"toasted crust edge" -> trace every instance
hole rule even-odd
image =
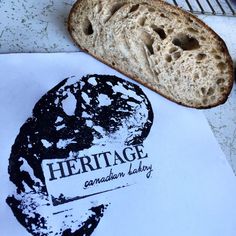
[[[211,33],[218,42],[223,54],[225,55],[227,64],[229,68],[230,73],[229,84],[225,93],[224,97],[217,102],[207,106],[194,106],[185,104],[181,102],[175,100],[163,94],[154,87],[149,85],[140,79],[122,71],[118,68],[106,62],[97,56],[91,53],[88,49],[81,47],[77,41],[74,39],[72,31],[73,31],[71,22],[72,20],[72,15],[76,13],[76,10],[79,5],[84,1],[82,0],[77,0],[72,7],[68,17],[67,26],[70,35],[74,43],[83,51],[92,56],[99,61],[114,69],[124,75],[132,79],[146,87],[159,94],[169,100],[180,105],[191,108],[202,109],[207,109],[212,108],[225,103],[227,100],[233,87],[234,77],[234,73],[233,62],[228,50],[228,49],[223,39],[211,28],[196,16],[188,12],[181,9],[180,7],[174,6],[164,1],[158,0],[153,0],[149,1],[145,0],[143,1],[155,4],[160,4],[167,8],[180,14],[196,21],[203,27]]]

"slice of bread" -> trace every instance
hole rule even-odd
[[[211,29],[196,17],[182,10],[162,1],[151,0],[79,0],[74,5],[70,13],[68,23],[68,28],[71,35],[74,40],[79,47],[101,61],[153,90],[167,98],[175,102],[189,107],[202,108],[208,108],[216,106],[225,102],[232,88],[233,82],[233,63],[226,46],[222,39]]]

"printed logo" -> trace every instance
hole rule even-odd
[[[43,168],[48,192],[51,196],[53,206],[67,203],[71,201],[83,199],[92,196],[119,189],[124,188],[142,181],[143,178],[150,178],[153,170],[151,164],[146,165],[148,155],[144,150],[143,144],[132,146],[128,146],[119,152],[116,150],[112,151],[103,151],[99,153],[94,153],[89,156],[86,152],[82,152],[77,156],[65,159],[43,160]],[[144,176],[140,176],[140,175],[144,171]],[[61,186],[63,186],[63,192],[61,192]],[[139,176],[132,177],[133,175],[139,175]]]
[[[22,126],[13,146],[9,162],[9,169],[10,181],[15,185],[15,191],[6,200],[18,221],[34,236],[48,236],[53,235],[64,236],[81,235],[85,236],[91,235],[97,226],[110,202],[105,202],[104,197],[109,192],[119,191],[148,180],[152,175],[153,169],[148,152],[145,148],[143,141],[147,138],[153,123],[153,113],[151,105],[147,97],[137,85],[111,75],[87,75],[80,79],[73,77],[64,80],[47,93],[38,101],[33,110],[33,114]]]

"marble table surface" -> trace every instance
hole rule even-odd
[[[39,1],[29,0],[0,0],[0,53],[50,52],[76,52],[80,50],[73,44],[68,34],[66,25],[67,21],[67,17],[72,5],[76,1],[70,0],[43,0]],[[225,104],[209,110],[204,110],[204,113],[212,129],[214,134],[226,156],[236,175],[236,86],[234,81],[234,86],[229,98]],[[236,17],[208,16],[200,15],[199,17],[214,29],[225,41],[232,57],[234,61],[234,66],[236,63]]]

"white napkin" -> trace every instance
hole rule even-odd
[[[9,179],[8,169],[10,153],[20,128],[31,115],[36,102],[48,91],[65,78],[73,76],[80,78],[88,74],[115,75],[140,86],[151,103],[154,115],[153,123],[149,134],[143,143],[143,151],[142,155],[147,154],[148,158],[143,159],[142,164],[151,167],[150,178],[147,177],[148,170],[128,176],[130,162],[118,165],[112,167],[113,172],[124,171],[126,175],[125,179],[126,187],[107,192],[104,190],[115,188],[125,183],[117,181],[102,189],[103,193],[65,203],[58,206],[49,205],[49,223],[52,227],[49,235],[55,235],[57,228],[67,229],[65,225],[60,225],[65,212],[76,217],[73,208],[84,209],[100,203],[107,203],[103,216],[91,235],[98,236],[106,235],[119,236],[141,236],[146,235],[175,236],[223,236],[236,236],[236,179],[212,133],[202,111],[187,108],[173,103],[115,71],[83,53],[57,54],[22,54],[0,55],[0,155],[1,159],[0,164],[1,187],[0,202],[1,213],[0,218],[1,236],[21,235],[19,236],[34,235],[18,222],[11,209],[6,202],[6,198],[15,191],[15,186]],[[60,180],[50,185],[49,177],[45,174],[47,188],[49,196],[60,191],[75,197],[83,194],[83,185],[87,179],[96,179],[98,175],[94,170],[84,179],[81,174],[60,182]],[[99,172],[99,176],[105,176],[110,173],[110,169],[107,168]],[[86,215],[81,212],[75,220],[83,222]],[[139,168],[140,162],[133,162],[131,171]],[[97,193],[99,186],[94,186],[88,194]],[[118,150],[120,145],[115,144],[111,149]],[[75,232],[77,228],[71,228],[71,233]],[[48,162],[44,163],[46,168]]]

